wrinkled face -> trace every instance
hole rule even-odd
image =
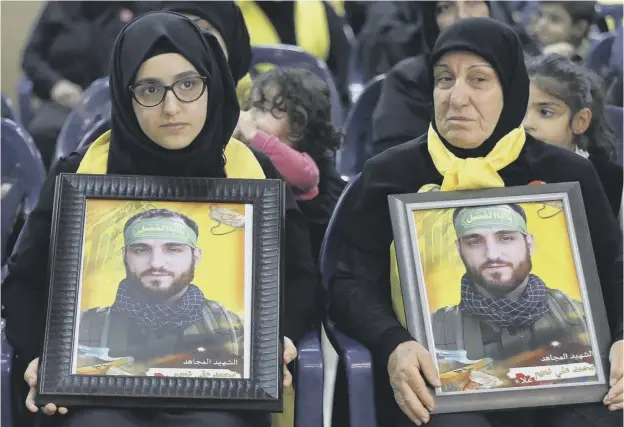
[[[547,143],[560,146],[569,149],[573,148],[573,141],[574,135],[570,126],[571,112],[566,103],[558,99],[539,89],[535,82],[531,82],[529,101],[527,110],[523,124],[527,132],[537,139]]]
[[[485,228],[475,230],[457,240],[457,248],[468,274],[473,281],[494,295],[503,296],[517,288],[528,276],[532,268],[531,256],[533,251],[533,239],[531,235],[524,236],[521,232],[509,231],[498,228]]]
[[[434,89],[433,93],[436,125],[441,136],[451,144],[459,148],[471,149],[480,146],[493,132],[497,124],[503,108],[503,91],[497,74],[490,64],[479,56],[465,52],[450,52],[442,57],[434,67]]]
[[[144,62],[139,69],[133,85],[135,96],[147,99],[160,99],[159,95],[162,91],[162,86],[175,84],[176,95],[170,89],[161,103],[155,106],[149,107],[140,104],[133,98],[133,108],[139,124],[145,135],[158,145],[169,150],[177,150],[189,146],[199,134],[203,128],[207,118],[208,102],[208,92],[206,88],[202,93],[204,82],[198,79],[200,75],[193,65],[182,55],[175,53],[168,53],[152,57]],[[193,99],[201,93],[200,97],[191,102],[184,102],[179,99]],[[147,106],[152,103],[141,102]]]
[[[263,132],[269,135],[275,136],[288,145],[293,145],[289,139],[289,125],[287,112],[280,109],[274,106],[273,100],[277,91],[268,87],[265,91],[263,102],[258,90],[254,90],[253,97],[253,101],[249,110],[248,110],[252,117],[258,129]]]
[[[128,279],[138,282],[147,293],[166,299],[178,293],[192,282],[194,276],[194,271],[201,258],[201,250],[197,248],[193,250],[190,246],[178,243],[170,243],[164,240],[152,239],[143,239],[124,248],[123,253],[125,266]]]
[[[441,31],[454,24],[462,19],[474,17],[489,17],[490,15],[489,7],[485,1],[475,1],[468,0],[464,1],[439,1],[436,5],[436,19],[438,27]]]
[[[545,2],[541,2],[537,21],[535,28],[535,35],[539,42],[545,46],[556,43],[563,42],[570,42],[572,27],[572,19],[564,7],[559,4],[550,4]]]
[[[184,15],[190,19],[198,25],[202,30],[206,31],[215,36],[225,55],[226,59],[228,59],[229,53],[227,49],[227,46],[223,37],[219,31],[212,25],[206,20],[199,17],[195,15],[184,13]]]

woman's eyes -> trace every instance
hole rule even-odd
[[[146,95],[150,95],[155,93],[158,91],[159,87],[158,85],[141,85],[139,89],[140,93]]]
[[[551,111],[546,109],[540,109],[540,116],[544,118],[551,118],[554,116],[554,112]]]

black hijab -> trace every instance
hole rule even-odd
[[[436,41],[431,57],[429,71],[429,80],[433,89],[433,67],[441,58],[445,54],[452,51],[466,51],[478,55],[492,65],[498,76],[503,90],[504,104],[499,120],[491,136],[478,148],[468,150],[455,147],[450,144],[440,136],[446,147],[458,157],[479,157],[487,155],[494,147],[499,140],[514,129],[520,126],[524,118],[529,98],[529,77],[524,61],[523,49],[520,40],[509,26],[489,18],[466,18],[442,31]],[[432,124],[437,131],[434,112]]]
[[[224,177],[224,150],[236,126],[240,112],[233,81],[223,52],[214,36],[202,33],[199,27],[182,15],[171,12],[151,12],[138,17],[126,26],[115,41],[110,76],[112,111],[111,126],[112,130],[108,163],[108,174],[204,177]],[[175,52],[181,54],[196,68],[200,75],[207,77],[208,107],[206,123],[196,138],[188,147],[178,150],[168,150],[155,144],[142,131],[133,110],[131,93],[129,87],[134,81],[137,71],[145,60],[165,52]]]
[[[231,72],[235,82],[237,82],[245,76],[249,70],[251,62],[251,47],[249,34],[242,14],[238,6],[232,1],[203,1],[199,2],[181,1],[165,1],[163,7],[177,12],[194,15],[210,23],[221,35],[226,45],[228,53],[228,60]]]

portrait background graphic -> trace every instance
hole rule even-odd
[[[186,215],[195,221],[199,228],[198,246],[202,251],[202,257],[196,268],[193,283],[201,289],[207,298],[218,302],[244,319],[245,306],[244,301],[245,229],[233,229],[225,224],[221,224],[210,217],[210,207],[216,203],[142,201],[87,199],[83,256],[80,311],[95,307],[108,307],[114,302],[119,283],[126,275],[122,257],[123,239],[123,228],[127,220],[134,215],[150,209],[164,208]],[[245,216],[245,204],[220,203],[217,205]],[[211,229],[215,231],[217,235],[211,234]],[[244,226],[251,227],[252,223]]]
[[[430,313],[442,307],[457,305],[460,301],[460,280],[466,269],[456,249],[456,236],[452,221],[452,216],[455,208],[413,210],[413,218],[415,223]],[[534,235],[534,250],[532,258],[532,273],[540,277],[549,288],[560,290],[572,298],[581,301],[581,294],[567,226],[567,220],[560,202],[529,202],[519,203],[526,212],[528,232]]]

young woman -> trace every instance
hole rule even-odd
[[[7,323],[7,337],[19,356],[28,366],[14,366],[16,377],[26,381],[30,389],[25,404],[30,412],[39,412],[33,401],[37,383],[38,358],[42,347],[48,294],[47,264],[55,178],[59,172],[76,173],[187,177],[253,178],[279,178],[278,174],[267,157],[230,138],[238,120],[239,108],[234,85],[226,59],[213,35],[205,34],[189,19],[177,13],[155,12],[143,15],[126,26],[115,42],[110,75],[112,106],[112,129],[88,147],[61,160],[44,185],[39,203],[27,222],[21,242],[10,261],[8,277],[3,285],[3,301]],[[292,194],[288,192],[285,235],[287,248],[284,333],[290,339],[285,341],[284,362],[288,363],[296,357],[295,343],[318,320],[315,303],[318,275],[310,250],[308,230]],[[114,426],[119,427],[150,426],[270,426],[270,414],[182,410],[170,411],[157,409],[143,410],[124,409],[60,408],[48,403],[41,411],[48,416],[57,413],[67,416],[46,418],[45,422],[61,422],[63,426]],[[285,370],[284,386],[291,384],[291,375]]]
[[[623,168],[615,163],[616,156],[615,143],[622,144],[616,140],[613,130],[607,121],[604,111],[605,96],[597,76],[566,58],[558,55],[549,55],[538,59],[529,65],[528,70],[531,81],[529,103],[524,122],[525,129],[534,137],[547,143],[563,147],[589,159],[598,173],[615,215],[619,212],[622,198],[623,180]]]

